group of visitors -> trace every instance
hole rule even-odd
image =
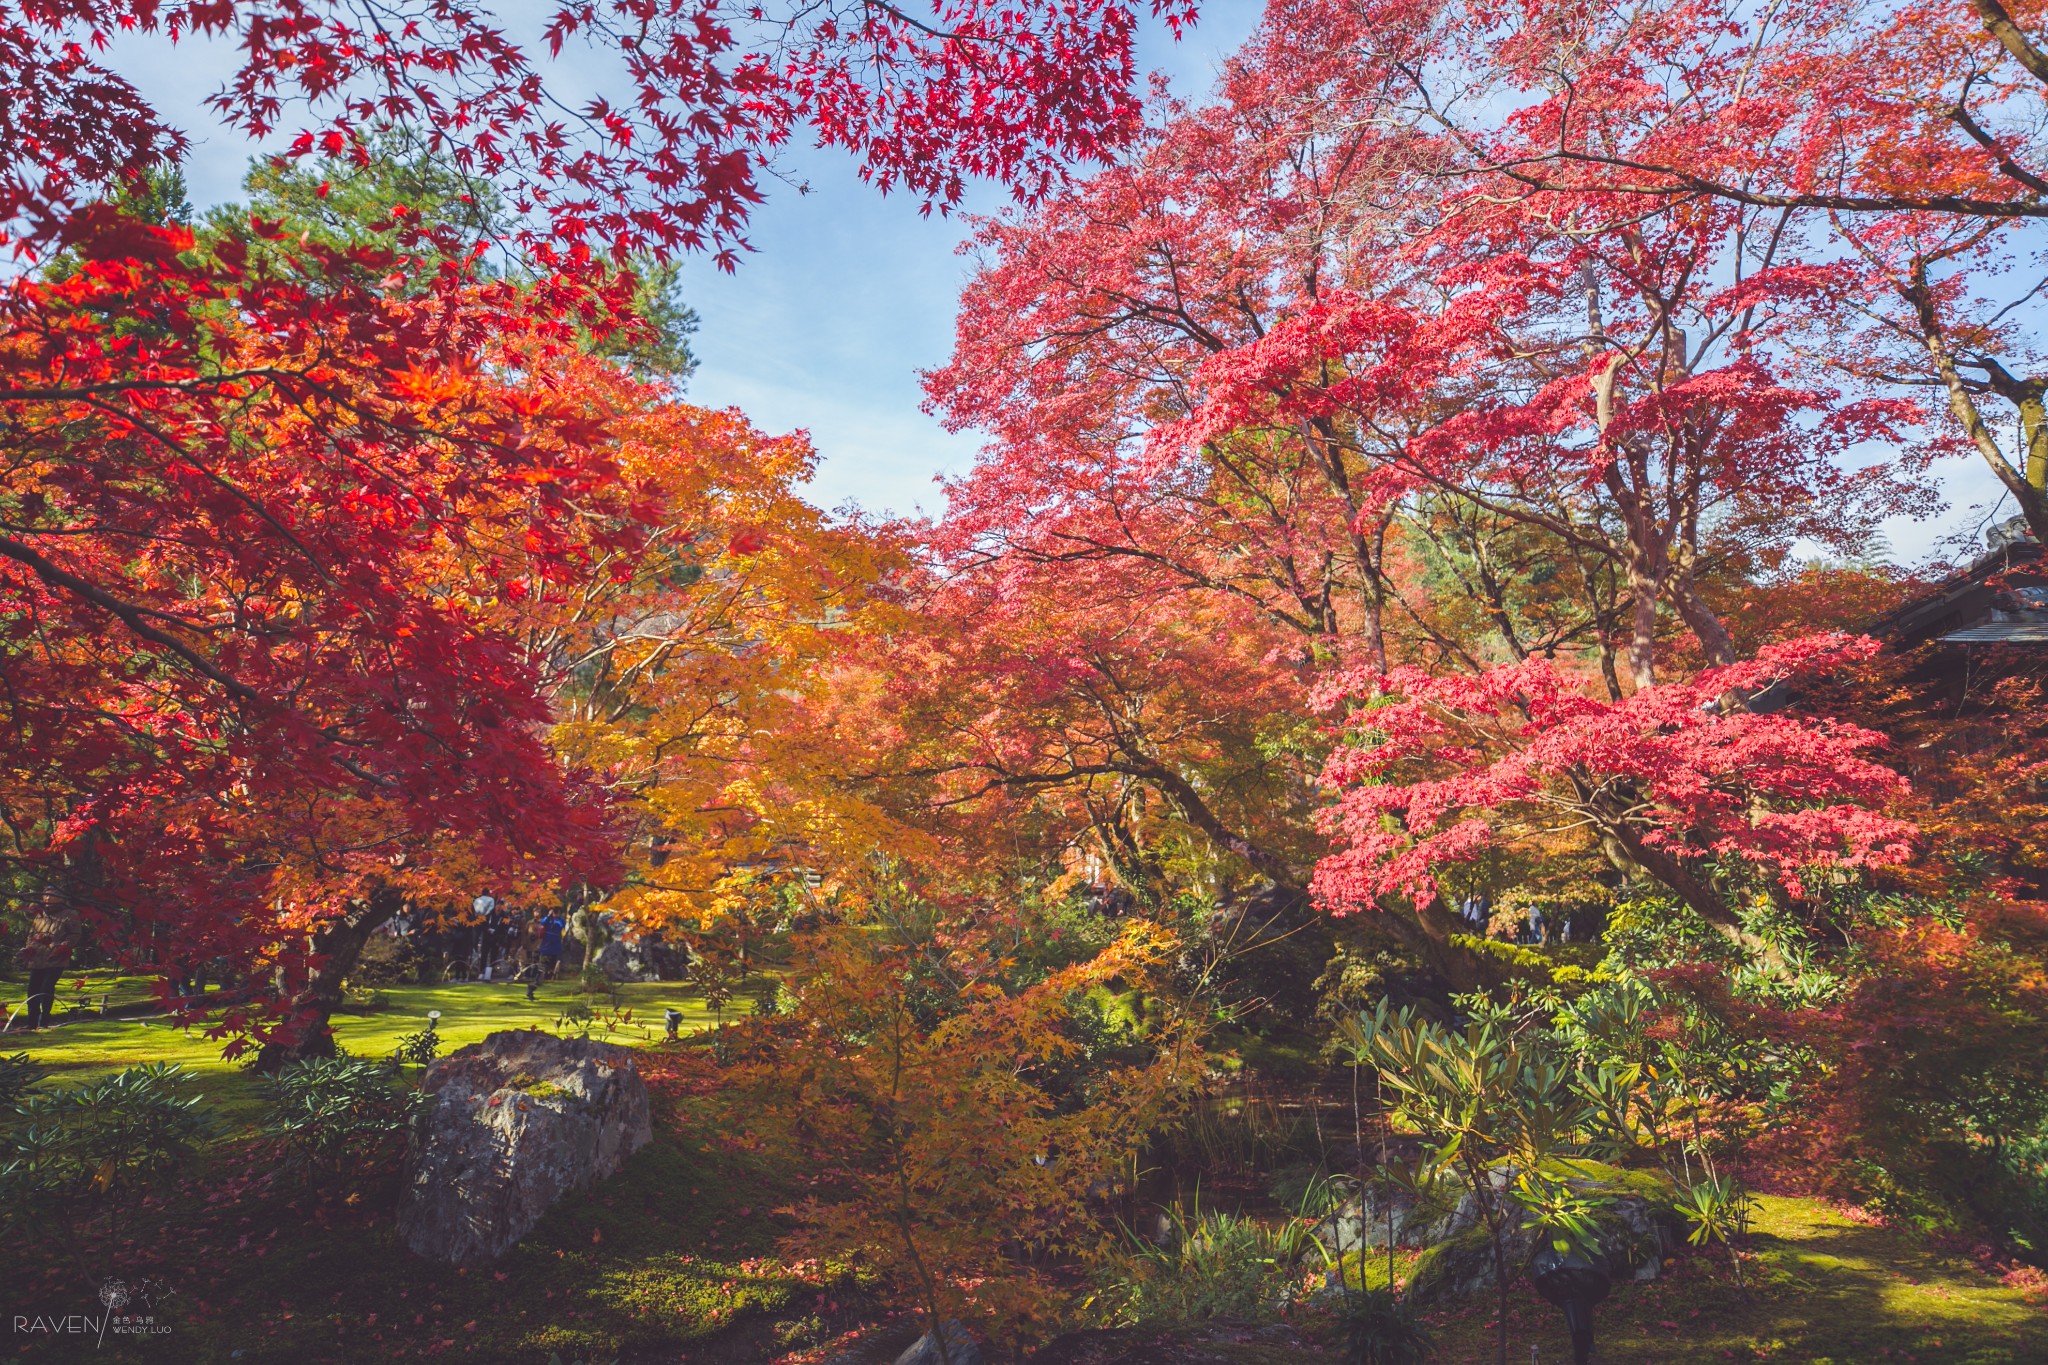
[[[1475,936],[1485,937],[1497,929],[1518,944],[1549,946],[1557,943],[1590,942],[1596,940],[1605,924],[1605,914],[1596,906],[1545,906],[1534,903],[1528,904],[1524,915],[1506,927],[1494,925],[1494,907],[1489,897],[1476,894],[1465,897],[1458,912]]]
[[[407,943],[415,960],[430,964],[434,973],[455,981],[524,981],[530,998],[539,982],[559,974],[566,919],[553,907],[538,911],[505,905],[487,889],[473,898],[465,912],[409,907],[390,922],[385,931]]]
[[[535,909],[510,906],[486,888],[462,907],[405,906],[382,930],[403,945],[403,956],[420,966],[423,980],[523,982],[529,999],[534,999],[539,983],[559,976],[567,937],[574,937],[592,954],[611,937],[610,917],[587,905],[575,910],[573,923],[563,910],[551,907]],[[83,937],[83,924],[75,905],[59,886],[44,887],[34,905],[28,935],[15,960],[27,973],[27,1001],[8,1027],[35,1031],[50,1025],[59,982]],[[183,1008],[195,1008],[204,998],[208,970],[225,971],[225,961],[213,963],[166,962],[164,973]]]

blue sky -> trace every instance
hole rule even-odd
[[[703,320],[694,347],[702,361],[689,397],[708,406],[736,406],[767,431],[808,430],[822,457],[810,500],[831,509],[852,501],[873,512],[939,512],[944,502],[935,478],[970,466],[979,443],[973,434],[950,434],[920,408],[919,371],[941,364],[950,349],[955,302],[969,263],[955,250],[970,230],[961,217],[921,216],[913,199],[880,195],[859,181],[843,153],[803,148],[792,153],[781,168],[788,183],[772,183],[748,234],[756,250],[729,276],[702,259],[686,266],[685,292]],[[218,125],[201,105],[231,67],[232,54],[221,45],[129,38],[118,40],[112,62],[183,123],[196,144],[185,168],[193,200],[202,206],[235,197],[254,144]],[[1260,0],[1208,0],[1200,24],[1176,44],[1155,24],[1145,30],[1140,66],[1165,72],[1183,97],[1206,93],[1219,59],[1242,42],[1259,18]],[[1895,521],[1886,527],[1892,555],[1906,562],[1923,560],[1950,529],[1976,527],[2002,492],[1980,461],[1950,462],[1939,471],[1952,511],[1930,523]],[[588,93],[604,83],[603,72],[571,61],[548,70],[564,97]],[[968,212],[998,211],[1007,198],[989,186],[969,194]]]
[[[955,250],[970,230],[960,217],[921,216],[915,200],[879,194],[859,181],[844,153],[801,148],[780,167],[789,184],[772,182],[747,234],[757,250],[728,276],[703,259],[686,265],[685,293],[703,321],[693,345],[701,362],[688,396],[706,406],[737,406],[765,430],[808,429],[821,454],[821,468],[808,496],[827,509],[852,501],[874,512],[939,511],[944,501],[934,477],[966,469],[978,448],[973,435],[950,435],[920,409],[919,371],[942,363],[950,349],[954,307],[968,264]],[[191,199],[200,207],[239,197],[241,177],[257,145],[217,124],[202,105],[232,66],[233,53],[222,43],[179,44],[131,36],[117,40],[111,61],[180,122],[195,142],[185,168]],[[1145,32],[1140,67],[1167,72],[1184,95],[1208,89],[1218,59],[1241,42],[1258,19],[1260,0],[1210,0],[1200,25],[1176,44],[1155,24]],[[602,83],[602,75],[567,63],[547,70],[565,97]],[[969,194],[969,212],[1000,210],[1008,198],[988,186]]]
[[[824,459],[810,496],[828,508],[852,500],[872,511],[938,511],[944,502],[934,476],[967,468],[978,446],[972,434],[951,435],[920,409],[919,371],[942,364],[951,347],[954,306],[969,263],[955,251],[969,229],[959,217],[921,216],[914,200],[878,194],[858,180],[846,156],[811,150],[790,159],[787,170],[810,185],[808,195],[777,186],[749,232],[757,252],[729,277],[703,263],[691,272],[687,293],[704,321],[696,348],[703,362],[690,390],[695,402],[739,407],[765,429],[808,428]],[[1154,27],[1140,56],[1145,69],[1166,71],[1184,93],[1207,89],[1217,61],[1248,35],[1261,8],[1256,0],[1211,0],[1198,27],[1178,45]],[[1006,196],[985,187],[970,196],[969,211],[990,212],[1004,206]]]

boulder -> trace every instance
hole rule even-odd
[[[1407,1190],[1380,1182],[1368,1183],[1359,1199],[1345,1204],[1320,1222],[1315,1232],[1328,1249],[1347,1254],[1363,1249],[1384,1250],[1390,1239],[1395,1247],[1427,1246],[1442,1239],[1450,1223],[1445,1210],[1429,1206]]]
[[[656,980],[658,975],[648,960],[639,942],[614,939],[599,950],[594,960],[595,967],[608,979],[615,982],[635,982]]]
[[[652,1137],[649,1096],[626,1048],[532,1031],[501,1031],[429,1065],[421,1088],[433,1101],[414,1122],[397,1225],[402,1242],[418,1255],[456,1264],[485,1263],[507,1252],[566,1194],[605,1178]]]
[[[957,1321],[948,1321],[941,1324],[937,1333],[927,1333],[919,1338],[896,1358],[895,1365],[983,1365],[983,1358],[976,1342],[963,1324]],[[944,1339],[945,1349],[943,1357],[936,1338]]]
[[[1613,1281],[1647,1282],[1659,1276],[1665,1255],[1683,1244],[1684,1223],[1675,1210],[1669,1185],[1659,1177],[1586,1161],[1560,1162],[1558,1172],[1573,1188],[1605,1194],[1609,1199],[1597,1216],[1602,1257]],[[1417,1303],[1431,1303],[1492,1290],[1496,1280],[1490,1237],[1478,1217],[1475,1203],[1468,1194],[1442,1222],[1430,1230],[1429,1248],[1417,1262],[1407,1292]],[[1510,1236],[1506,1250],[1510,1274],[1518,1277],[1539,1243],[1538,1231],[1523,1228]],[[1504,1169],[1495,1173],[1497,1182],[1506,1185],[1512,1173]]]

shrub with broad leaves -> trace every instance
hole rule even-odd
[[[309,1183],[354,1184],[391,1163],[414,1116],[428,1102],[424,1094],[395,1085],[391,1069],[382,1061],[354,1058],[322,1058],[303,1061],[284,1068],[266,1083],[270,1108],[265,1134],[278,1141],[288,1165],[302,1173]]]
[[[115,1218],[126,1199],[163,1183],[183,1167],[214,1127],[200,1096],[180,1093],[194,1074],[181,1066],[156,1062],[60,1090],[32,1095],[14,1106],[14,1121],[0,1131],[0,1215],[10,1223],[56,1219],[60,1224],[96,1216],[103,1211]]]

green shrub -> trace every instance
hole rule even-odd
[[[587,1039],[596,1022],[596,1011],[584,1000],[571,1000],[564,1007],[556,1022],[556,1028],[566,1037],[573,1028],[579,1037]]]
[[[194,1074],[180,1066],[156,1063],[60,1090],[32,1095],[15,1105],[15,1120],[0,1138],[0,1203],[10,1220],[43,1214],[88,1215],[100,1209],[117,1210],[127,1197],[161,1183],[179,1169],[214,1127],[199,1097],[176,1093]]]
[[[11,1107],[19,1103],[25,1094],[47,1074],[47,1068],[34,1061],[24,1052],[0,1057],[0,1108]]]
[[[786,1350],[800,1350],[816,1346],[826,1340],[830,1334],[828,1327],[823,1318],[815,1314],[798,1319],[789,1319],[776,1322],[773,1328],[775,1338],[779,1346]]]
[[[265,1083],[271,1110],[264,1131],[279,1142],[288,1164],[304,1173],[308,1180],[349,1184],[388,1165],[414,1116],[429,1102],[427,1095],[394,1086],[389,1066],[379,1061],[353,1058],[318,1058],[289,1065]]]
[[[1970,1178],[1967,1186],[1981,1221],[2018,1250],[2022,1259],[2036,1266],[2048,1266],[2048,1129],[2007,1135],[2002,1142],[1972,1147],[1965,1168]]]
[[[434,1025],[430,1023],[426,1029],[403,1036],[393,1054],[393,1059],[396,1063],[423,1066],[430,1064],[437,1056],[441,1040]]]

